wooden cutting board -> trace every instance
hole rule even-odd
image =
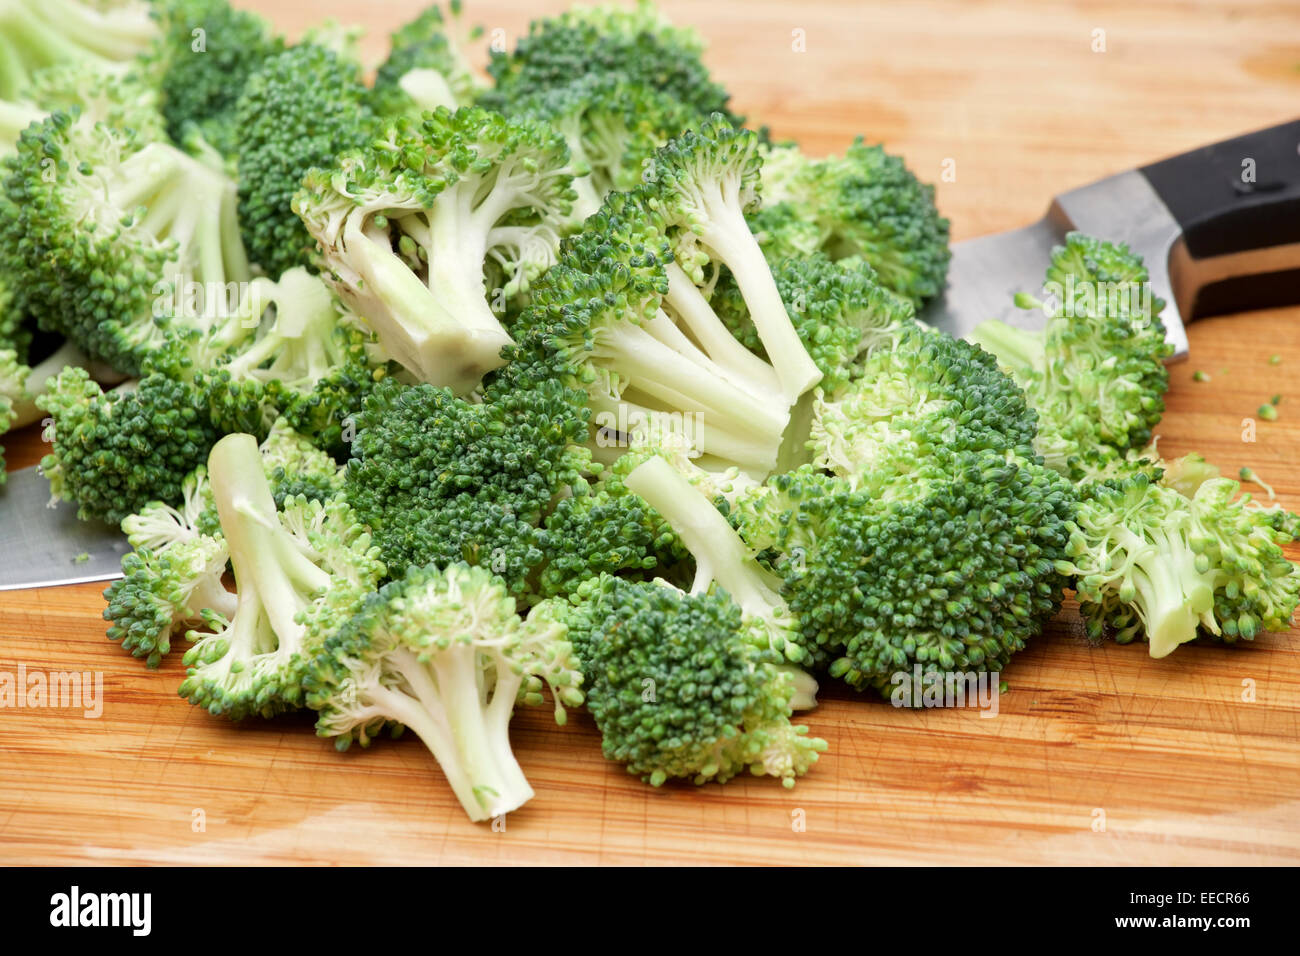
[[[0,593],[0,672],[84,670],[103,674],[102,715],[91,720],[72,709],[0,710],[0,862],[57,863],[957,863],[1300,863],[1300,641],[1295,633],[1266,636],[1242,648],[1189,646],[1158,662],[1141,646],[1089,646],[1071,611],[1011,663],[995,720],[969,710],[907,712],[829,685],[807,724],[831,746],[812,774],[787,791],[770,779],[742,778],[725,786],[649,788],[601,758],[597,733],[583,712],[558,729],[545,710],[521,713],[514,723],[515,750],[538,795],[499,832],[466,821],[429,756],[414,738],[341,755],[313,735],[308,717],[230,725],[178,699],[179,655],[150,672],[105,639],[100,585]],[[896,149],[929,181],[954,168],[956,180],[939,182],[939,202],[960,238],[1018,226],[1039,215],[1054,192],[1196,145],[1293,118],[1300,77],[1300,7],[1277,2],[1236,3],[1228,10],[1186,0],[1044,4],[997,2],[870,3],[824,0],[665,2],[673,19],[698,26],[710,40],[709,61],[741,110],[818,154],[840,149],[859,131]],[[1202,321],[1191,327],[1192,362],[1174,367],[1161,450],[1171,457],[1198,449],[1230,473],[1247,464],[1273,483],[1283,504],[1300,510],[1297,309]],[[293,34],[317,17],[366,18],[372,62],[382,56],[386,31],[416,10],[417,2],[246,2]],[[532,0],[469,0],[474,16],[511,43],[530,16],[565,4]],[[1256,442],[1243,442],[1242,420],[1276,392],[1284,395],[1277,423],[1260,422]],[[41,453],[38,435],[7,436],[11,466],[31,465]],[[1208,371],[1211,382],[1193,383],[1193,369]]]

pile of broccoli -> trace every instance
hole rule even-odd
[[[1258,504],[1199,457],[1162,461],[1153,442],[1168,382],[1161,302],[1143,299],[1144,266],[1123,246],[1072,234],[1045,265],[1047,284],[1077,296],[1016,299],[1041,314],[1037,332],[989,321],[965,342],[926,327],[917,311],[945,288],[949,232],[933,194],[899,158],[859,137],[839,157],[815,158],[748,127],[704,64],[704,42],[651,7],[581,7],[541,21],[477,72],[482,36],[454,0],[398,28],[372,82],[357,55],[358,30],[327,21],[293,41],[222,0],[11,0],[0,11],[0,431],[44,420],[50,493],[87,519],[119,523],[133,547],[106,593],[108,636],[152,668],[180,656],[182,698],[231,720],[309,708],[340,749],[410,728],[427,746],[472,821],[513,812],[534,795],[509,740],[514,708],[552,702],[556,721],[585,706],[609,758],[655,787],[674,779],[721,783],[745,771],[793,785],[829,746],[793,715],[814,708],[820,680],[888,694],[899,673],[1002,672],[1074,591],[1092,637],[1147,641],[1156,658],[1199,636],[1233,643],[1287,627],[1300,595],[1300,573],[1282,548],[1300,532],[1300,517]]]

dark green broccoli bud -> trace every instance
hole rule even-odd
[[[36,404],[53,418],[45,437],[54,447],[40,465],[50,482],[53,499],[76,502],[80,518],[117,523],[154,500],[179,501],[184,480],[205,458],[219,435],[210,423],[196,393],[188,386],[156,373],[105,394],[82,367],[70,367],[51,380]]]
[[[300,498],[287,499],[282,511],[277,511],[257,444],[251,435],[228,435],[214,446],[208,462],[208,473],[235,581],[237,606],[229,617],[211,608],[203,612],[204,628],[186,634],[194,643],[185,656],[187,674],[179,695],[215,714],[237,719],[252,715],[268,717],[303,704],[303,679],[310,660],[320,646],[348,620],[385,572],[366,530],[341,496],[324,503]]]
[[[453,109],[474,104],[480,89],[480,83],[465,58],[465,45],[480,39],[483,33],[482,26],[467,27],[461,22],[462,6],[459,0],[451,0],[448,15],[444,15],[440,5],[432,5],[392,34],[389,55],[377,70],[371,98],[373,109],[381,115],[391,117],[444,107]]]
[[[347,474],[347,496],[371,530],[392,573],[398,576],[414,565],[463,563],[486,568],[504,581],[512,596],[527,595],[531,576],[546,558],[541,521],[559,495],[585,493],[591,456],[583,447],[589,417],[580,393],[566,387],[548,369],[517,360],[486,381],[482,402],[470,403],[429,385],[407,386],[391,378],[378,383],[360,411]]]
[[[835,396],[856,372],[857,361],[867,352],[889,344],[893,336],[912,320],[916,311],[910,302],[887,289],[869,264],[857,258],[835,262],[821,252],[812,252],[806,257],[788,259],[774,266],[773,274],[786,309],[810,357],[824,376],[819,386],[827,395]],[[730,273],[723,271],[709,302],[739,341],[761,357],[766,355],[743,299]]]
[[[150,18],[150,4],[141,0],[9,0],[0,14],[0,101],[14,101],[26,93],[34,75],[45,68],[61,64],[80,64],[97,69],[120,71],[155,39],[157,28]]]
[[[1200,634],[1230,642],[1253,639],[1259,632],[1285,630],[1300,599],[1300,570],[1286,558],[1282,546],[1295,538],[1298,518],[1281,508],[1255,505],[1248,494],[1237,497],[1240,484],[1228,478],[1204,477],[1190,498],[1140,472],[1126,479],[1089,484],[1080,491],[1077,517],[1072,525],[1067,559],[1057,562],[1062,572],[1073,576],[1089,634],[1097,640],[1109,631],[1120,644],[1145,636],[1152,657],[1163,657]]]
[[[1041,308],[1047,320],[1044,330],[1034,333],[993,319],[979,325],[969,338],[991,352],[1024,389],[1039,418],[1038,451],[1053,468],[1078,480],[1096,469],[1096,457],[1121,457],[1148,444],[1163,414],[1168,375],[1163,363],[1172,353],[1159,314],[1165,303],[1150,296],[1147,272],[1140,258],[1124,247],[1071,232],[1065,245],[1054,250],[1047,275],[1048,303],[1018,295],[1018,303]],[[1093,464],[1085,469],[1080,461],[1095,452]]]
[[[867,146],[859,136],[842,156],[813,161],[802,157],[794,146],[775,147],[765,160],[763,182],[764,207],[750,216],[751,225],[768,255],[776,261],[822,251],[835,260],[858,256],[874,267],[885,285],[917,306],[944,290],[949,259],[949,221],[937,214],[933,187],[919,182],[902,160],[885,152],[881,146]]]
[[[608,192],[630,190],[641,181],[653,152],[699,120],[699,115],[678,100],[644,84],[631,82],[621,74],[583,73],[564,85],[548,87],[510,101],[506,107],[507,115],[534,117],[560,131],[569,147],[575,170],[583,171],[573,182],[578,198],[574,208],[574,220],[581,222],[597,211]]]
[[[319,711],[317,734],[335,738],[337,749],[346,751],[354,739],[365,747],[385,726],[414,730],[437,760],[455,796],[472,821],[485,821],[518,809],[534,795],[510,747],[508,729],[516,703],[540,704],[544,684],[555,699],[557,722],[564,723],[564,705],[580,706],[582,676],[574,662],[564,626],[540,616],[521,623],[514,601],[488,571],[455,563],[443,570],[433,565],[415,568],[369,597],[353,618],[323,644],[307,677],[307,705]]]
[[[1019,387],[998,366],[993,356],[970,344],[912,324],[902,328],[860,364],[857,378],[835,397],[818,396],[814,401],[811,435],[814,463],[846,479],[852,487],[873,485],[921,472],[936,449],[1006,452],[1024,458],[1033,458],[1037,419]],[[911,481],[899,490],[915,491],[918,485]]]
[[[662,583],[602,579],[601,587],[588,589],[588,606],[580,613],[550,602],[536,609],[567,623],[586,678],[587,705],[601,733],[604,755],[656,787],[671,779],[725,782],[742,771],[779,777],[787,788],[811,768],[827,743],[807,735],[807,727],[790,723],[795,682],[776,651],[755,646],[749,637],[740,607],[723,591],[688,596]]]
[[[161,30],[142,66],[161,91],[162,109],[172,140],[193,145],[196,137],[223,157],[234,157],[238,144],[236,107],[247,80],[271,57],[284,50],[284,39],[274,36],[268,23],[257,14],[232,8],[226,0],[154,0],[153,9]]]
[[[651,87],[691,109],[701,118],[719,111],[738,124],[744,121],[727,112],[728,93],[712,79],[702,61],[703,39],[693,30],[673,27],[648,0],[643,0],[632,10],[612,6],[575,7],[559,16],[532,21],[527,35],[520,38],[513,52],[493,51],[488,70],[497,85],[479,98],[483,106],[508,111],[511,101],[570,83],[576,76],[617,74],[629,81]]]
[[[310,262],[315,244],[291,206],[308,170],[330,165],[340,153],[361,147],[374,135],[377,122],[367,103],[368,89],[362,84],[357,67],[324,47],[303,43],[266,60],[247,80],[235,109],[235,156],[239,173],[239,214],[248,256],[272,277]]]
[[[517,298],[554,261],[574,197],[567,149],[560,136],[534,121],[513,121],[474,107],[453,111],[443,109],[397,120],[367,148],[345,154],[329,170],[312,170],[293,205],[320,246],[322,267],[342,300],[377,332],[381,346],[419,380],[465,393],[473,390],[484,373],[502,364],[501,349],[512,342],[487,300]],[[489,262],[507,279],[499,290],[488,289]]]
[[[92,357],[106,362],[124,374],[139,375],[143,358],[163,341],[166,324],[203,325],[234,285],[250,278],[236,220],[234,182],[168,144],[140,144],[133,134],[98,125],[89,128],[76,121],[76,114],[57,112],[23,133],[4,180],[7,213],[0,217],[0,267],[19,292],[20,307],[45,330],[61,333]],[[192,303],[195,288],[202,293],[198,306]]]

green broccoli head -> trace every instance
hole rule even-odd
[[[944,290],[949,259],[949,221],[937,214],[933,187],[921,183],[899,158],[886,153],[880,145],[868,146],[859,136],[841,157],[812,160],[801,157],[793,147],[777,147],[770,152],[764,175],[763,190],[765,205],[751,216],[751,224],[766,252],[775,260],[804,256],[820,250],[835,260],[858,256],[875,268],[885,286],[919,306]]]
[[[527,596],[533,576],[547,556],[541,523],[556,496],[585,493],[591,456],[584,448],[588,415],[581,394],[563,385],[544,367],[534,368],[521,361],[509,365],[486,383],[482,401],[472,403],[429,385],[407,386],[391,378],[378,383],[360,411],[347,474],[347,495],[361,517],[372,529],[383,556],[394,575],[416,566],[461,562],[485,568],[503,580],[512,596]]]
[[[1168,375],[1163,363],[1173,352],[1159,317],[1164,302],[1151,296],[1147,272],[1140,258],[1125,247],[1071,232],[1064,246],[1054,249],[1047,275],[1048,302],[1040,302],[1028,296],[1017,297],[1021,304],[1042,309],[1047,324],[1035,333],[994,320],[982,323],[969,337],[993,354],[1024,389],[1040,420],[1037,448],[1051,466],[1078,480],[1096,472],[1110,458],[1121,458],[1146,446],[1163,414]]]
[[[540,703],[542,686],[548,685],[556,702],[557,721],[563,722],[563,707],[582,704],[581,679],[564,626],[545,614],[521,623],[514,601],[496,578],[484,569],[455,564],[415,567],[368,598],[356,614],[322,645],[306,678],[307,704],[318,711],[317,734],[334,738],[339,749],[347,749],[354,739],[364,746],[385,726],[412,729],[437,759],[452,790],[471,820],[482,821],[516,810],[534,795],[509,746],[508,727],[516,703]]]
[[[1198,481],[1190,498],[1142,472],[1124,478],[1087,484],[1080,492],[1077,516],[1072,524],[1067,559],[1058,562],[1062,571],[1073,576],[1089,634],[1097,639],[1110,632],[1121,644],[1146,636],[1152,657],[1163,657],[1201,634],[1229,642],[1252,639],[1262,631],[1287,629],[1300,596],[1300,570],[1286,558],[1281,546],[1294,539],[1297,518],[1281,508],[1255,505],[1248,494],[1237,497],[1240,484],[1230,479],[1210,476]]]
[[[0,269],[20,291],[20,307],[43,328],[64,335],[91,356],[130,376],[140,374],[143,358],[164,341],[164,326],[175,323],[200,326],[207,322],[230,290],[250,276],[236,221],[234,183],[227,177],[163,142],[142,144],[132,133],[101,125],[89,127],[77,122],[76,113],[56,112],[23,133],[4,180],[6,214],[0,217]]]
[[[356,65],[317,45],[300,44],[265,60],[248,78],[234,110],[236,139],[234,155],[239,173],[239,215],[248,255],[272,277],[310,262],[316,245],[292,209],[292,201],[309,169],[327,166],[342,152],[362,147],[375,132],[377,121],[367,102],[368,90],[362,83]]]
[[[80,518],[117,523],[155,500],[180,501],[185,477],[204,460],[218,436],[193,388],[158,373],[105,394],[83,367],[69,367],[52,380],[36,402],[53,420],[45,435],[54,448],[40,463],[55,499],[76,502]]]
[[[257,14],[232,8],[226,0],[153,0],[153,12],[159,27],[159,33],[143,62],[143,68],[161,92],[161,107],[172,140],[199,149],[196,139],[225,157],[233,157],[240,142],[236,118],[238,100],[250,76],[285,47],[283,39],[274,35],[268,23]]]
[[[469,393],[488,370],[501,365],[501,350],[511,342],[489,303],[518,297],[554,260],[573,200],[567,148],[558,134],[531,120],[514,121],[475,107],[454,111],[443,109],[397,120],[365,149],[345,153],[331,169],[311,171],[293,205],[320,246],[323,270],[343,301],[377,332],[381,346],[421,381]],[[488,275],[504,279],[499,289],[489,285]]]
[[[436,4],[430,6],[391,35],[390,54],[377,70],[370,101],[375,111],[381,115],[391,117],[444,107],[452,109],[473,105],[480,92],[480,83],[466,59],[465,46],[483,36],[482,26],[467,27],[462,21],[462,5],[459,0],[451,0],[448,15]]]
[[[268,717],[303,704],[303,678],[316,648],[348,620],[385,572],[367,531],[342,496],[324,502],[298,497],[286,499],[283,508],[277,510],[256,441],[251,435],[228,435],[214,446],[208,461],[208,474],[220,521],[220,533],[227,545],[236,588],[236,607],[229,617],[214,609],[203,609],[203,627],[186,634],[193,644],[186,654],[187,675],[178,692],[193,704],[236,720],[253,714]]]
[[[582,610],[552,610],[567,623],[586,678],[587,706],[601,733],[604,755],[656,787],[671,779],[725,782],[742,771],[779,777],[787,788],[812,767],[827,743],[807,735],[807,727],[790,723],[796,684],[777,651],[758,647],[750,638],[741,609],[724,591],[688,596],[662,583],[625,581],[607,578],[588,590]]]
[[[528,34],[520,38],[513,52],[493,51],[488,70],[496,84],[479,99],[490,108],[508,111],[511,101],[569,83],[581,75],[619,75],[634,83],[644,84],[689,107],[698,117],[727,112],[728,93],[712,79],[702,61],[704,42],[694,30],[672,27],[648,0],[641,0],[633,10],[607,5],[592,7],[577,6],[558,16],[532,21]]]

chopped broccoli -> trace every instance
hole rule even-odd
[[[179,694],[214,714],[237,719],[252,715],[270,716],[302,705],[304,674],[316,649],[348,620],[385,573],[366,530],[342,496],[323,502],[293,496],[277,510],[255,438],[245,434],[228,435],[214,446],[206,466],[235,580],[237,606],[230,616],[213,609],[203,609],[203,628],[186,634],[193,644],[186,654],[187,675]]]
[[[540,703],[542,684],[548,685],[555,700],[557,720],[563,723],[563,705],[580,705],[582,676],[572,658],[564,626],[540,616],[521,623],[513,600],[498,581],[485,570],[455,563],[441,570],[437,566],[415,567],[368,598],[358,612],[323,644],[307,676],[307,705],[319,711],[317,734],[334,738],[341,751],[355,739],[364,747],[388,724],[414,731],[438,761],[456,798],[472,821],[484,821],[518,809],[534,795],[510,747],[509,725],[516,703]]]
[[[444,15],[440,5],[431,5],[391,35],[390,54],[377,70],[371,98],[373,109],[382,116],[391,117],[444,107],[451,109],[474,105],[482,86],[465,58],[465,45],[482,37],[482,27],[465,27],[461,21],[462,7],[460,0],[451,0],[448,14]]]
[[[949,260],[949,223],[936,211],[933,186],[921,184],[900,159],[885,152],[881,146],[867,146],[859,136],[842,157],[813,160],[802,157],[795,146],[776,146],[768,152],[762,186],[765,205],[750,217],[751,224],[766,252],[775,261],[823,252],[836,260],[856,256],[871,264],[887,287],[917,305],[943,292]]]
[[[489,295],[507,299],[520,295],[555,260],[562,228],[573,202],[568,151],[559,135],[532,121],[514,121],[478,108],[443,109],[397,120],[365,149],[344,154],[331,169],[311,171],[293,205],[320,246],[322,264],[342,300],[377,331],[381,345],[419,380],[466,393],[475,388],[484,373],[502,364],[501,349],[512,342],[488,302]],[[490,270],[505,280],[499,291],[490,288],[487,279]]]
[[[5,179],[6,215],[0,215],[0,271],[9,275],[24,308],[42,328],[64,334],[92,358],[103,360],[124,374],[139,375],[143,358],[163,340],[163,326],[172,321],[203,323],[218,310],[232,286],[248,279],[249,269],[236,222],[234,182],[166,143],[141,144],[134,134],[101,125],[86,127],[75,121],[75,113],[56,112],[23,133]]]

